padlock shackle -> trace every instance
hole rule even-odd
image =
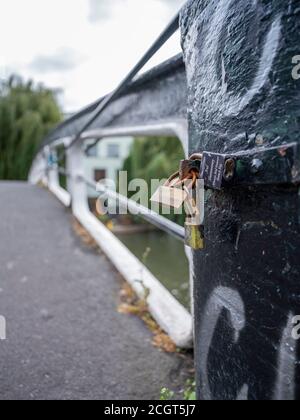
[[[203,154],[199,153],[195,153],[193,154],[189,157],[189,161],[190,160],[194,161],[197,160],[201,161],[203,157]]]

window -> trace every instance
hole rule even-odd
[[[86,153],[88,157],[97,157],[97,151],[98,153],[97,146],[98,145],[94,145],[92,146],[87,148],[87,149]]]
[[[119,158],[120,154],[119,145],[117,144],[109,144],[107,148],[107,157],[110,158]]]
[[[95,170],[94,174],[94,178],[96,182],[98,182],[104,179],[106,179],[106,170],[98,169],[96,170]]]

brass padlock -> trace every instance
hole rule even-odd
[[[154,202],[178,209],[184,204],[187,217],[185,224],[185,244],[195,250],[204,249],[204,181],[198,179],[197,172],[193,170],[189,173],[191,169],[190,166],[186,172],[183,163],[187,161],[183,161],[181,165],[181,174],[178,172],[170,177],[168,181],[155,192],[151,199],[152,202]]]
[[[205,197],[204,190],[204,183],[202,180],[198,180],[196,186],[194,190],[189,193],[193,195],[186,201],[185,205],[187,216],[185,224],[185,245],[195,250],[203,250],[205,246],[204,227],[204,201]]]
[[[187,192],[181,189],[175,187],[165,186],[161,186],[155,193],[152,197],[150,201],[154,202],[171,207],[174,207],[175,209],[179,209],[183,204],[187,198],[188,197]]]
[[[203,250],[205,246],[204,230],[204,226],[196,223],[191,219],[187,217],[187,221],[185,223],[185,245],[195,250]]]
[[[188,191],[183,188],[183,181],[181,181],[179,176],[179,172],[177,172],[168,179],[166,183],[162,186],[158,188],[158,189],[151,198],[151,201],[170,207],[177,209],[179,209],[188,198]]]

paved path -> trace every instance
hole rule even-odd
[[[118,314],[116,310],[119,290],[119,275],[104,256],[86,247],[73,232],[71,225],[71,215],[47,191],[21,183],[0,183],[0,314],[7,318],[7,341],[0,341],[0,399],[152,399],[158,397],[162,386],[177,387],[182,380],[182,358],[160,352],[151,345],[151,335],[138,318]]]

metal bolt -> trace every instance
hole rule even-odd
[[[262,170],[264,165],[263,162],[259,159],[253,159],[251,163],[251,173],[253,174],[257,174]]]

